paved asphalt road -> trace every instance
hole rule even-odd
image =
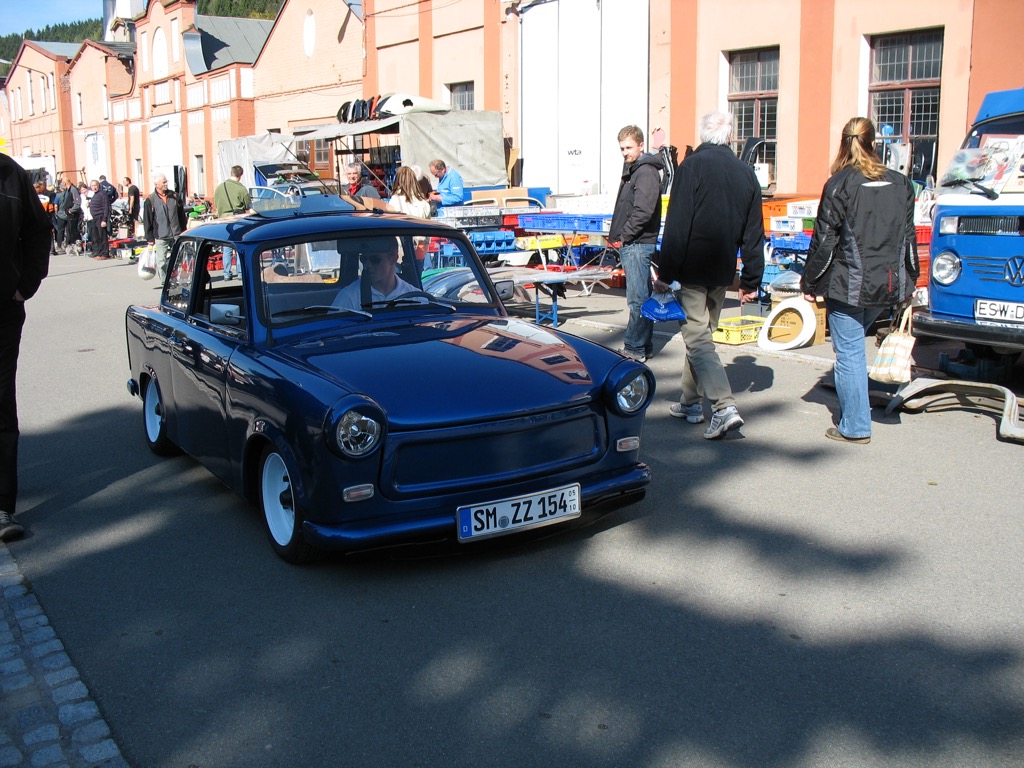
[[[581,531],[460,556],[413,560],[328,561],[300,569],[274,557],[256,514],[190,459],[157,460],[144,446],[140,403],[126,393],[124,306],[158,297],[129,264],[58,256],[40,294],[30,303],[19,377],[23,437],[21,515],[31,534],[9,548],[107,721],[126,761],[138,768],[341,766],[566,766],[762,768],[769,766],[1024,766],[1024,606],[1021,569],[1024,445],[997,441],[994,415],[968,408],[877,418],[871,446],[840,445],[823,438],[835,397],[819,383],[828,368],[827,354],[765,355],[743,346],[723,351],[747,426],[725,441],[704,441],[699,428],[668,417],[683,354],[678,338],[666,342],[651,364],[660,382],[641,451],[655,474],[646,500]],[[618,347],[622,333],[589,323],[611,321],[620,298],[584,313],[582,299],[565,302],[566,329]]]

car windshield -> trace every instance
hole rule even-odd
[[[467,245],[460,240],[428,235],[365,234],[358,236],[340,235],[336,238],[297,241],[266,248],[258,254],[257,273],[264,311],[271,326],[291,325],[330,317],[357,322],[385,313],[408,311],[449,314],[463,307],[495,306],[499,303],[487,281],[481,279],[482,267]]]
[[[940,181],[945,192],[977,193],[979,186],[999,192],[1008,181],[1024,175],[1024,115],[1013,115],[981,123],[973,128]]]

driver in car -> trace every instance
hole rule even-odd
[[[361,309],[364,302],[385,302],[411,292],[418,292],[417,288],[401,278],[396,273],[398,258],[398,243],[395,237],[379,237],[356,241],[356,247],[362,267],[361,277],[341,290],[334,301],[334,306],[351,309]],[[368,290],[363,285],[364,281],[368,283]]]

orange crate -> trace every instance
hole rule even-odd
[[[918,248],[919,274],[916,283],[916,287],[921,288],[925,288],[929,286],[930,264],[930,254],[928,248]]]

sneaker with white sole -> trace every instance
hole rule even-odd
[[[711,418],[710,422],[704,433],[704,439],[715,439],[724,436],[727,432],[738,428],[742,426],[744,422],[735,406],[729,406],[713,412]]]
[[[670,415],[677,418],[685,418],[688,423],[695,424],[703,423],[705,421],[702,404],[698,403],[690,405],[684,405],[680,403],[675,403],[670,408]]]

